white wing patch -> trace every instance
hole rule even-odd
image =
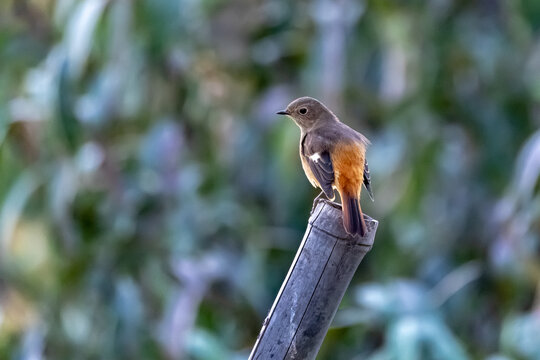
[[[318,162],[321,157],[319,153],[315,153],[311,155],[310,154],[309,158],[316,163]]]

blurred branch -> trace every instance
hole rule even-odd
[[[168,354],[171,359],[181,359],[185,357],[186,345],[189,336],[192,332],[198,313],[198,309],[206,292],[212,283],[227,274],[227,260],[218,252],[211,252],[198,259],[180,259],[175,261],[172,266],[175,274],[182,284],[181,289],[171,298],[172,303],[170,307],[166,312],[162,321],[161,334],[161,338]]]
[[[531,233],[540,216],[538,208],[536,204],[540,196],[534,194],[540,177],[540,131],[536,131],[527,141],[520,152],[517,160],[512,181],[508,187],[505,194],[496,205],[493,212],[493,221],[496,229],[498,229],[495,244],[491,250],[492,261],[499,266],[509,266],[514,269],[518,268],[522,270],[536,260],[530,253],[527,242],[527,236]],[[538,279],[531,270],[537,268],[536,264],[525,270],[533,277],[535,284]]]
[[[463,288],[480,277],[482,273],[481,263],[478,261],[471,261],[460,266],[449,273],[431,290],[431,297],[435,306],[438,307],[445,303],[449,298]]]

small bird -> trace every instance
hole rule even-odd
[[[335,199],[334,188],[338,191],[341,198],[343,210],[343,222],[345,230],[350,234],[359,234],[363,237],[367,230],[360,204],[360,196],[363,184],[366,188],[372,201],[373,199],[370,176],[366,155],[366,149],[370,142],[366,137],[343,123],[322,102],[310,97],[301,97],[291,102],[286,109],[276,113],[280,115],[286,115],[294,120],[301,130],[299,151],[303,169],[308,179],[314,187],[319,187],[326,196],[331,201]]]

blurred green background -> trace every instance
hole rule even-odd
[[[380,221],[375,245],[358,270],[320,352],[318,359],[414,360],[419,359],[540,359],[540,4],[537,0],[426,1],[328,0],[300,1],[206,0],[2,0],[0,4],[0,359],[246,359],[305,231],[312,199],[317,193],[304,177],[298,156],[299,129],[289,120],[274,114],[296,97],[307,95],[321,99],[349,125],[365,134],[373,143],[368,153],[376,202],[362,199],[365,212]]]

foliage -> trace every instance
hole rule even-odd
[[[364,211],[380,221],[375,247],[364,259],[322,348],[319,359],[398,359],[441,358],[539,359],[539,326],[540,142],[540,4],[536,1],[354,1],[142,0],[8,0],[0,3],[0,260],[0,359],[238,359],[246,357],[299,244],[315,192],[304,177],[297,154],[298,128],[274,114],[295,97],[309,95],[322,99],[348,124],[366,134],[373,144],[368,153],[376,202],[363,201]]]

